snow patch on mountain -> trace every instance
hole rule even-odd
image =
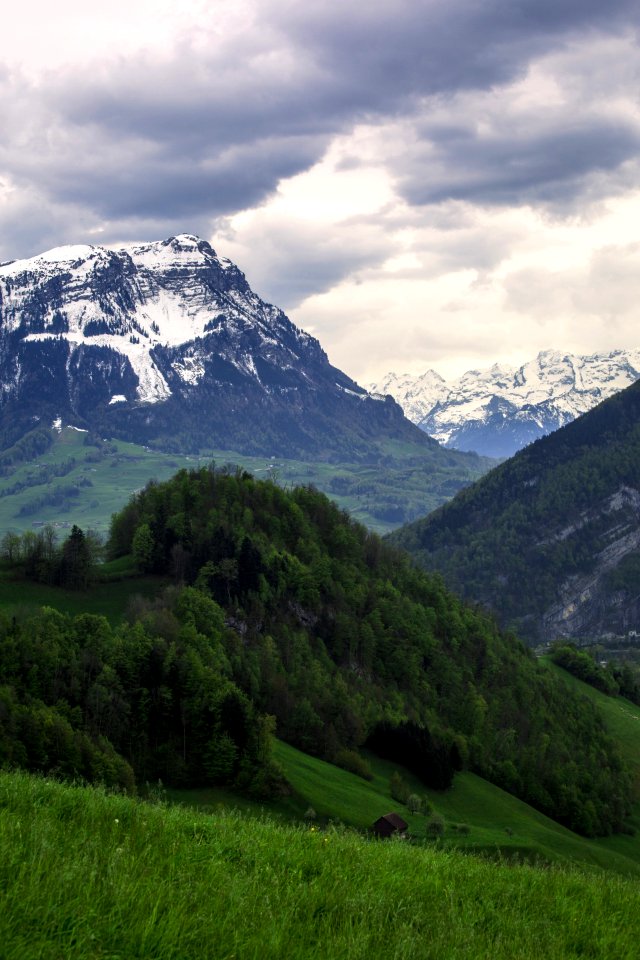
[[[67,340],[75,351],[83,345],[89,345],[108,348],[126,356],[138,379],[137,398],[141,401],[152,403],[161,402],[170,396],[171,392],[163,376],[150,357],[147,345],[140,343],[133,343],[119,335],[100,335],[84,338],[79,330],[58,334],[41,333],[28,335],[23,339],[28,342],[51,340]]]
[[[159,403],[171,396],[170,388],[152,353],[155,347],[179,347],[210,335],[231,336],[253,330],[256,335],[256,350],[280,345],[272,328],[290,324],[276,308],[264,303],[250,290],[242,274],[229,259],[218,257],[209,244],[192,235],[184,234],[165,241],[123,246],[116,250],[90,245],[61,246],[29,259],[17,260],[0,266],[0,302],[3,332],[20,334],[23,341],[66,340],[74,354],[83,347],[103,347],[127,358],[138,381],[136,399],[148,403]],[[184,384],[197,384],[204,374],[204,365],[192,356],[172,365]],[[259,380],[253,357],[245,356],[239,366],[243,371]],[[312,339],[293,327],[302,346]]]
[[[205,376],[205,368],[202,362],[197,358],[190,356],[185,356],[181,361],[177,361],[172,364],[172,369],[176,372],[183,382],[193,385],[197,384]]]
[[[450,388],[442,377],[435,370],[429,370],[419,376],[414,376],[407,374],[398,375],[390,372],[380,383],[370,384],[368,389],[371,394],[379,396],[392,395],[403,408],[406,416],[413,422],[419,424],[429,413],[439,401],[443,400],[448,396]]]

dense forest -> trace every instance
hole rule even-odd
[[[224,630],[221,610],[200,592],[187,587],[171,598],[171,604],[143,622],[124,623],[115,632],[104,617],[85,614],[71,618],[49,608],[24,620],[0,618],[0,756],[2,764],[98,782],[135,792],[137,784],[159,780],[179,784],[227,783],[261,796],[279,787],[280,773],[271,760],[272,720],[260,715],[230,677],[232,671],[221,641]]]
[[[113,520],[108,549],[112,559],[131,554],[140,571],[161,574],[173,583],[155,601],[133,600],[127,621],[114,629],[103,618],[86,615],[72,619],[48,609],[35,617],[0,621],[1,747],[5,762],[132,785],[158,777],[175,784],[229,783],[260,794],[281,788],[279,773],[269,754],[274,717],[278,735],[304,750],[357,770],[363,765],[357,750],[364,745],[407,759],[426,784],[445,789],[461,766],[474,770],[572,828],[590,836],[622,829],[632,800],[630,779],[597,713],[536,662],[516,638],[501,633],[491,619],[453,598],[438,577],[428,576],[310,487],[288,491],[244,473],[205,469],[177,474],[169,483],[147,485]]]
[[[638,520],[638,477],[640,473],[640,383],[636,383],[560,430],[531,444],[432,514],[389,535],[391,542],[408,550],[428,570],[439,570],[452,590],[493,610],[502,624],[510,626],[533,642],[541,638],[544,614],[561,600],[561,587],[573,578],[592,574],[617,539],[621,540],[617,567],[607,559],[602,587],[601,614],[606,618],[610,595],[617,593],[617,608],[637,604],[640,552],[632,547]]]

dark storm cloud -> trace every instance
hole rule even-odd
[[[605,5],[598,0],[459,0],[445,4],[439,0],[397,0],[346,6],[338,11],[335,5],[311,0],[303,5],[293,0],[284,6],[288,33],[303,47],[310,49],[327,74],[340,75],[353,100],[370,109],[388,108],[400,97],[485,88],[507,82],[522,73],[531,59],[576,36],[582,31],[604,30],[608,33],[637,25],[637,0],[615,0]]]
[[[508,125],[483,136],[470,129],[459,131],[433,130],[426,144],[418,144],[404,167],[401,179],[402,192],[411,204],[430,204],[449,199],[458,199],[491,204],[539,203],[568,207],[586,185],[589,177],[594,174],[617,171],[640,153],[640,128],[635,128],[600,117],[589,122],[568,121],[561,128],[532,131],[510,129]]]
[[[260,202],[280,178],[288,177],[312,164],[322,148],[317,138],[290,137],[229,146],[217,154],[211,149],[209,157],[204,149],[198,153],[167,149],[156,151],[153,156],[146,155],[141,166],[134,147],[108,165],[93,164],[89,175],[77,178],[77,169],[54,169],[45,173],[43,180],[54,195],[64,201],[86,205],[104,217],[120,219],[128,217],[158,218],[160,214],[168,218],[187,218],[189,222],[203,212],[219,215],[233,212]]]
[[[0,171],[20,190],[37,195],[60,211],[70,211],[77,224],[97,218],[106,224],[105,240],[127,222],[174,223],[182,218],[185,227],[264,202],[281,179],[305,170],[321,157],[331,137],[361,122],[381,123],[413,116],[419,139],[405,158],[397,158],[397,177],[410,203],[429,203],[452,197],[504,203],[522,196],[546,199],[580,190],[590,171],[613,170],[637,152],[637,137],[628,124],[588,120],[568,130],[557,124],[513,137],[507,129],[487,141],[469,131],[468,116],[459,116],[451,128],[420,123],[420,111],[429,112],[429,99],[453,97],[496,88],[524,75],[530,63],[544,53],[597,31],[615,33],[636,22],[637,2],[580,0],[486,0],[371,2],[366,5],[286,2],[258,4],[259,18],[244,31],[211,43],[182,41],[161,61],[149,55],[55,73],[36,85],[0,73],[0,110],[5,142],[0,145]],[[32,251],[42,242],[34,226]],[[7,225],[7,210],[0,209],[0,227]]]

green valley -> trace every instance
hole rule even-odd
[[[460,768],[479,774],[574,830],[590,836],[622,831],[633,800],[631,776],[600,718],[545,670],[514,638],[501,634],[489,619],[461,604],[434,578],[426,576],[311,487],[286,490],[240,471],[184,470],[168,483],[147,485],[113,521],[108,551],[121,575],[132,562],[140,573],[173,583],[160,596],[137,599],[120,624],[86,612],[70,616],[46,608],[40,613],[6,614],[0,625],[0,666],[5,716],[2,745],[6,761],[44,772],[55,770],[122,785],[160,778],[174,786],[196,787],[214,783],[241,788],[255,797],[277,792],[280,772],[271,755],[270,734],[276,724],[280,736],[298,748],[356,771],[367,767],[359,753],[364,747],[411,769],[427,787],[446,789]],[[49,584],[72,559],[69,547],[87,549],[77,527],[62,547],[49,546],[44,533],[29,537],[29,557],[15,560],[15,571]]]
[[[450,499],[458,489],[481,476],[494,463],[489,458],[443,450],[431,444],[420,448],[405,441],[388,439],[372,445],[369,458],[351,462],[307,461],[240,454],[236,451],[211,449],[192,455],[168,452],[118,440],[104,441],[68,426],[59,431],[40,429],[9,450],[0,455],[0,531],[36,529],[44,523],[54,523],[63,531],[74,524],[108,534],[111,515],[122,508],[130,496],[152,479],[159,482],[170,478],[178,469],[208,463],[239,465],[259,478],[271,478],[287,488],[311,483],[372,529],[384,533],[413,518],[421,516]]]
[[[106,561],[83,591],[51,583],[65,543],[30,568],[22,557],[4,565],[0,591],[0,877],[6,907],[0,919],[0,937],[7,960],[136,956],[148,960],[207,956],[329,958],[430,958],[634,957],[640,869],[640,708],[586,686],[547,660],[540,661],[481,613],[464,605],[317,491],[257,480],[239,468],[217,470],[207,466],[143,488],[113,520]],[[375,819],[393,809],[409,824],[409,837],[378,842],[369,832]],[[63,784],[62,778],[96,783],[96,787]],[[27,542],[45,544],[37,532]]]

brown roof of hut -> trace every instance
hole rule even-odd
[[[378,836],[387,837],[398,831],[403,832],[408,829],[408,825],[396,812],[391,812],[378,818],[373,825],[372,829]]]

